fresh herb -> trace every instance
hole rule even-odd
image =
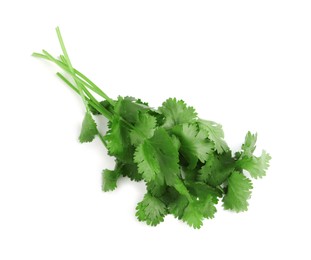
[[[136,207],[136,215],[139,221],[144,221],[149,225],[154,226],[162,222],[167,214],[171,214],[195,228],[201,228],[204,218],[213,218],[216,212],[216,204],[222,199],[224,209],[240,212],[247,210],[252,188],[252,181],[244,174],[246,170],[252,178],[260,178],[265,175],[271,158],[264,150],[259,158],[254,154],[257,135],[247,133],[244,143],[240,151],[233,155],[225,141],[222,126],[214,122],[205,120],[199,118],[194,108],[186,105],[184,101],[173,98],[168,99],[157,109],[152,108],[146,103],[131,97],[120,97],[112,99],[83,74],[72,66],[59,29],[56,29],[63,54],[57,59],[44,50],[40,53],[33,53],[33,56],[48,60],[56,64],[67,74],[71,76],[71,81],[62,74],[57,72],[58,77],[77,93],[81,97],[86,110],[79,139],[81,143],[93,141],[98,136],[110,155],[116,158],[115,169],[103,171],[103,191],[112,191],[117,187],[118,179],[125,176],[135,181],[142,181],[146,182],[147,192],[143,199]],[[108,120],[108,131],[104,136],[100,133],[93,116],[105,116]],[[94,97],[94,93],[101,97],[104,101],[99,101]]]

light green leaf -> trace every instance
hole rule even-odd
[[[173,186],[180,172],[179,165],[179,156],[177,148],[173,144],[172,140],[168,134],[163,128],[158,128],[154,133],[153,137],[145,141],[137,148],[135,153],[134,160],[138,165],[138,170],[143,176],[146,181],[150,181],[152,180],[156,181],[158,185],[162,185],[165,183],[170,186]]]
[[[86,112],[84,119],[82,123],[82,126],[79,138],[79,140],[81,143],[93,141],[95,137],[98,132],[96,123],[95,122],[90,113]]]
[[[148,108],[143,106],[134,99],[135,98],[129,97],[124,97],[124,98],[119,96],[114,108],[114,112],[129,123],[134,124],[138,121],[138,118],[139,112],[146,111],[148,110]]]
[[[250,173],[251,177],[255,178],[260,178],[266,175],[266,170],[268,169],[270,160],[271,160],[271,156],[263,150],[261,155],[260,157],[250,156],[252,157],[245,156],[240,159],[237,163],[238,166],[247,171]]]
[[[201,180],[215,187],[221,184],[225,181],[226,181],[229,176],[233,171],[234,169],[235,161],[232,157],[231,155],[231,151],[230,151],[220,154],[210,154],[207,160],[205,165],[203,166],[199,172],[200,173],[199,178],[199,180]]]
[[[218,189],[201,182],[191,182],[191,181],[186,183],[187,187],[193,196],[198,199],[192,201],[197,204],[198,204],[197,207],[200,208],[203,217],[208,218],[213,218],[215,213],[217,211],[215,206],[218,202],[218,197],[222,197],[222,192]]]
[[[107,169],[102,172],[102,179],[103,181],[102,186],[102,190],[106,192],[107,191],[113,191],[117,186],[117,181],[120,176],[120,171],[119,173],[118,169],[117,169],[113,171],[111,170],[107,170]]]
[[[204,218],[208,218],[209,219],[214,218],[214,216],[217,211],[216,207],[215,206],[218,202],[218,201],[217,197],[213,196],[212,194],[208,194],[204,200],[202,200],[201,204],[203,216]]]
[[[139,115],[138,120],[134,126],[134,128],[130,133],[130,135],[131,143],[136,146],[140,144],[146,139],[148,139],[152,137],[155,130],[156,124],[156,118],[152,116],[147,113],[139,113]]]
[[[133,158],[134,148],[130,143],[130,136],[129,138],[130,132],[128,128],[128,127],[119,117],[115,116],[109,123],[108,125],[109,129],[104,137],[105,142],[106,141],[109,154],[110,155],[115,156],[120,160],[124,162],[131,163],[133,162]]]
[[[185,103],[185,102],[181,100],[177,101],[176,98],[170,98],[165,101],[159,109],[160,113],[164,114],[165,120],[163,126],[163,127],[168,128],[170,128],[176,125],[187,123],[191,123],[195,122],[197,115],[194,108],[192,107],[188,107]]]
[[[209,121],[200,119],[198,120],[199,128],[207,132],[208,137],[215,145],[216,151],[219,153],[221,153],[228,150],[229,149],[228,146],[224,140],[224,133],[221,125],[216,123],[212,121]]]
[[[145,180],[145,181],[149,182],[153,180],[155,180],[156,176],[160,174],[160,167],[159,163],[157,159],[157,152],[150,142],[146,141],[139,146],[138,146],[134,155],[134,160],[137,164],[138,166],[138,170],[142,175]]]
[[[251,189],[253,188],[251,180],[250,180],[242,174],[238,172],[233,172],[229,178],[228,181],[228,191],[226,195],[224,196],[223,201],[223,205],[225,209],[227,209],[232,210],[237,212],[246,211],[248,207],[248,199],[250,198],[251,194]]]
[[[199,204],[195,202],[191,202],[193,203],[189,203],[187,207],[185,208],[183,213],[182,220],[185,222],[190,226],[196,229],[199,229],[203,224],[203,218],[204,218],[202,210]]]
[[[181,145],[180,149],[183,156],[185,157],[189,164],[189,168],[195,168],[198,160],[202,162],[206,161],[208,155],[212,152],[213,144],[207,140],[207,134],[203,131],[198,129],[196,124],[185,124],[183,125],[175,126],[172,130],[175,135],[179,138]]]
[[[167,213],[167,209],[165,204],[159,199],[155,197],[148,193],[147,193],[141,202],[139,202],[136,208],[136,215],[139,221],[145,221],[148,225],[155,226],[164,221],[164,218]]]
[[[190,194],[187,188],[183,182],[183,181],[178,178],[177,177],[174,181],[173,185],[172,185],[179,193],[180,194],[186,197],[188,201],[192,201],[191,195]]]
[[[257,134],[251,134],[251,132],[248,132],[246,135],[244,144],[242,146],[243,154],[246,156],[252,156],[256,148]]]

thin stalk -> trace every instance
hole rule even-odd
[[[79,76],[88,83],[94,88],[94,93],[96,88],[96,91],[97,89],[98,94],[105,98],[113,107],[115,105],[115,101],[110,98],[96,85],[82,73],[80,71],[76,70],[75,71],[78,76]]]
[[[94,107],[99,112],[105,116],[108,120],[112,120],[112,114],[106,109],[101,106],[98,102],[86,89],[83,84],[80,85],[80,86],[83,92],[84,89],[84,92],[88,92],[87,94],[91,95],[92,103],[94,103],[98,106]],[[64,63],[56,59],[46,51],[44,49],[43,51],[44,55],[36,53],[33,54],[33,56],[43,58],[53,62],[67,72],[70,73],[70,72]],[[66,84],[77,92],[77,89],[77,88],[70,83],[64,76],[59,73],[57,74]],[[74,78],[81,83],[82,83],[80,79],[75,76],[76,75],[70,75]],[[85,98],[84,93],[82,92],[82,95],[84,96],[84,100]],[[81,95],[81,93],[79,90],[78,92],[80,92],[77,94]]]
[[[66,61],[64,56],[62,55],[60,55],[60,60],[64,63],[66,64]]]
[[[50,53],[45,50],[42,50],[42,51],[46,57],[47,60],[51,61],[57,65],[69,74],[73,79],[78,81],[83,85],[87,85],[87,87],[88,87],[96,93],[97,93],[93,87],[88,84],[78,77],[77,76],[77,75],[72,73],[68,67],[66,61],[63,62],[53,57]],[[61,59],[65,59],[64,58],[61,54]]]
[[[90,81],[94,86],[93,86],[88,83],[83,81],[83,79],[81,79],[75,75],[74,76],[80,83],[81,81],[82,86],[84,86],[85,85],[96,93],[100,95],[107,100],[107,97],[109,100],[109,98],[104,92],[103,93],[100,88],[96,87],[96,85]],[[60,58],[64,64],[65,65],[67,65],[65,57],[62,55],[60,55]],[[84,87],[83,90],[87,95],[87,92],[91,95],[89,91]],[[94,102],[98,102],[94,97]],[[99,91],[100,89],[101,93],[99,93],[98,89]],[[82,73],[79,74],[81,74],[86,78]],[[75,68],[74,70],[76,71]]]
[[[90,105],[100,113],[105,116],[108,120],[112,120],[113,117],[111,113],[106,109],[100,105],[92,95],[91,94],[92,100],[90,97],[86,99],[89,105]],[[80,93],[78,89],[71,83],[60,73],[58,72],[56,75],[78,94],[80,95]],[[88,93],[90,94],[89,91]],[[85,90],[85,87],[84,88]]]
[[[94,97],[87,89],[88,88],[84,88],[86,87],[82,85],[82,88],[83,90],[90,100],[91,101],[95,104],[96,104],[96,106],[101,108],[101,111],[105,110],[105,114],[104,114],[107,118],[107,119],[111,120],[113,117],[114,116],[110,113],[111,112],[107,110],[100,105],[100,104]]]
[[[32,56],[44,59],[50,61],[54,63],[68,73],[74,78],[79,81],[87,87],[105,99],[113,106],[114,106],[115,102],[110,98],[98,87],[89,79],[86,76],[76,69],[74,69],[74,70],[76,74],[72,74],[72,73],[69,69],[66,63],[64,56],[62,54],[60,57],[61,61],[55,58],[49,53],[46,50],[41,51],[45,54],[35,53],[33,53]]]
[[[98,134],[99,138],[106,148],[107,148],[107,143],[104,138],[102,134],[98,132]]]
[[[69,69],[72,74],[75,74],[73,68],[68,54],[62,37],[61,34],[59,27],[58,28],[57,26],[56,31],[60,45],[62,50],[67,64]],[[80,95],[87,111],[89,114],[90,112],[90,110],[85,98],[81,85],[82,84],[73,77],[74,80],[77,86],[80,93]]]
[[[61,73],[57,72],[56,75],[63,81],[72,89],[79,95],[80,95],[80,93],[78,89],[70,82],[69,81],[68,79],[64,77]]]

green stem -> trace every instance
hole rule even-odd
[[[51,55],[51,54],[44,50],[42,51],[44,54],[37,53],[33,53],[32,56],[44,59],[50,61],[54,63],[68,73],[74,78],[93,91],[97,94],[105,99],[113,106],[115,105],[115,101],[114,101],[110,98],[98,87],[89,79],[86,76],[76,69],[74,69],[74,70],[76,74],[72,74],[72,73],[69,69],[66,63],[64,56],[62,54],[60,57],[61,60],[58,60]]]
[[[115,105],[115,101],[110,98],[96,85],[82,73],[80,71],[76,70],[75,71],[78,76],[79,76],[91,86],[94,88],[94,92],[98,92],[96,93],[100,95],[104,98],[113,106]]]
[[[63,81],[72,89],[79,95],[80,95],[80,93],[78,89],[70,82],[69,81],[68,79],[64,77],[61,73],[57,72],[56,75]]]
[[[107,148],[107,143],[104,138],[102,134],[98,132],[98,134],[99,138],[106,148]]]
[[[98,112],[102,113],[105,117],[106,116],[107,119],[112,120],[113,116],[113,114],[101,106],[100,104],[88,90],[82,85],[82,88],[83,90],[86,94],[90,100],[91,101],[95,104],[97,108],[101,108],[102,109]],[[103,110],[105,110],[104,114],[103,114]]]
[[[69,73],[74,78],[81,83],[85,83],[82,80],[74,75],[72,75],[68,69],[68,67],[62,62],[56,59],[46,51],[44,49],[43,51],[44,54],[37,53],[33,53],[32,56],[45,59],[51,61],[60,67],[65,71]],[[96,99],[92,96],[93,97],[93,101],[89,100],[88,101],[90,105],[100,113],[105,116],[108,120],[112,120],[113,116],[109,111],[100,105]],[[57,72],[57,76],[61,78],[64,82],[76,92],[80,95],[80,91],[67,80],[62,74],[58,73]],[[81,85],[82,89],[86,90],[86,89],[83,84]]]
[[[67,64],[70,72],[75,75],[70,59],[68,54],[62,37],[61,34],[59,27],[58,28],[57,26],[56,31],[60,45],[62,50]],[[73,77],[74,80],[77,86],[80,93],[80,95],[87,111],[89,114],[90,112],[90,111],[84,95],[82,88],[81,83],[74,78],[76,77]]]
[[[87,101],[89,105],[90,105],[100,113],[105,116],[108,120],[112,120],[113,116],[109,111],[99,104],[97,100],[88,92],[90,95],[89,99],[86,98]],[[78,94],[80,95],[80,94],[79,90],[62,75],[62,74],[58,72],[56,75]],[[83,85],[83,90],[85,90],[85,88]],[[87,92],[86,94],[88,95]]]

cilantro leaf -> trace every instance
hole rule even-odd
[[[205,165],[203,166],[199,172],[200,173],[199,178],[201,180],[213,186],[217,186],[221,184],[227,179],[234,169],[235,164],[235,160],[234,160],[231,155],[231,151],[221,154],[211,154],[207,160]]]
[[[187,201],[191,201],[192,199],[190,194],[188,190],[183,181],[178,178],[177,177],[174,181],[172,186],[176,189],[179,193],[180,194],[184,196],[189,200]]]
[[[136,208],[136,215],[139,221],[146,221],[146,223],[152,226],[155,226],[164,221],[164,218],[167,213],[167,209],[165,204],[159,199],[155,197],[148,193],[146,193],[146,194],[141,202],[139,202]]]
[[[158,184],[163,184],[165,181],[167,185],[172,186],[175,184],[175,181],[180,172],[178,161],[178,151],[173,144],[172,140],[168,134],[163,128],[158,128],[154,133],[153,137],[149,139],[144,141],[136,150],[134,157],[134,161],[138,164],[138,171],[142,174],[144,178],[147,182],[154,180],[158,182]]]
[[[183,156],[185,157],[189,164],[189,168],[195,168],[198,160],[204,162],[208,158],[208,154],[212,152],[213,144],[209,142],[207,138],[207,134],[203,131],[198,129],[197,124],[184,124],[174,127],[172,130],[175,135],[179,138],[181,145],[180,149]]]
[[[204,218],[213,218],[215,213],[217,211],[215,206],[218,202],[218,197],[222,197],[222,192],[218,189],[201,182],[187,182],[187,187],[190,191],[197,199],[194,203],[198,203],[198,207],[202,208],[201,209],[202,214]]]
[[[213,187],[203,182],[197,181],[187,181],[186,184],[186,186],[190,192],[192,194],[196,197],[201,198],[201,199],[205,198],[209,195],[211,195],[216,198],[217,197],[222,197],[223,195],[223,193],[219,188]]]
[[[131,97],[124,97],[124,98],[119,96],[114,108],[115,113],[118,115],[123,119],[129,123],[134,124],[138,121],[138,118],[139,112],[146,111],[149,109],[145,106],[140,103],[137,103],[135,99]]]
[[[187,198],[185,196],[181,195],[176,195],[174,199],[174,200],[171,201],[168,206],[169,213],[173,215],[175,217],[179,219],[182,219],[184,212],[185,208],[188,206],[189,202]]]
[[[207,133],[208,137],[215,145],[216,150],[219,154],[228,150],[228,146],[224,140],[224,133],[221,125],[216,123],[212,121],[205,120],[199,119],[198,121],[200,129],[205,130]]]
[[[248,156],[252,156],[256,148],[257,134],[251,134],[251,132],[248,132],[246,135],[244,144],[242,145],[243,155]]]
[[[146,141],[144,143],[137,147],[134,157],[134,161],[138,164],[138,170],[142,175],[145,181],[149,182],[155,180],[156,176],[160,174],[160,165],[157,159],[157,152],[154,148],[150,142]]]
[[[158,197],[160,197],[166,193],[167,187],[165,184],[161,185],[159,184],[155,181],[149,181],[151,182],[146,182],[147,191],[152,195]]]
[[[237,163],[238,166],[247,171],[250,173],[251,177],[255,178],[261,178],[266,175],[266,170],[268,169],[270,160],[271,160],[271,156],[265,151],[263,150],[261,155],[260,157],[252,156],[251,157],[245,156],[240,159]]]
[[[238,167],[247,171],[250,173],[251,177],[255,178],[260,178],[266,175],[266,170],[268,169],[270,160],[271,160],[271,156],[265,151],[263,149],[261,156],[257,157],[253,154],[256,148],[257,134],[252,135],[249,131],[246,135],[244,144],[242,146],[242,152],[238,152],[236,155],[238,160],[237,161],[237,167]]]
[[[116,116],[110,121],[108,125],[109,129],[104,137],[105,142],[106,141],[109,154],[109,155],[116,156],[119,160],[130,163],[134,161],[132,159],[134,151],[134,147],[131,145],[130,140],[130,131],[124,121],[123,121],[118,117]]]
[[[116,169],[113,171],[107,169],[102,172],[102,180],[103,178],[102,189],[104,191],[113,191],[117,186],[117,181],[120,176],[120,171],[117,169]]]
[[[251,189],[253,188],[251,180],[250,180],[242,174],[236,171],[231,174],[231,175],[228,180],[228,191],[226,195],[224,196],[223,201],[223,205],[225,209],[227,209],[232,210],[237,212],[246,211],[248,207],[248,199],[250,198],[251,194]]]
[[[93,141],[97,133],[98,133],[97,126],[94,120],[89,112],[86,112],[84,119],[82,123],[82,126],[79,138],[79,141],[82,143],[89,142]]]
[[[197,115],[194,108],[192,107],[188,107],[183,100],[178,100],[177,102],[176,98],[168,98],[162,105],[158,110],[164,115],[165,119],[163,126],[163,127],[168,128],[170,128],[176,125],[187,123],[191,123],[195,122]]]
[[[203,224],[203,218],[204,218],[202,210],[199,203],[194,202],[190,202],[184,210],[182,217],[182,220],[188,224],[190,226],[196,229],[199,229]]]
[[[143,142],[146,139],[148,139],[153,136],[153,134],[155,130],[156,125],[156,121],[155,117],[152,116],[147,113],[139,113],[139,115],[138,120],[134,126],[134,128],[131,132],[130,135],[131,143],[136,146]]]
[[[138,172],[137,165],[134,163],[123,163],[119,162],[121,165],[119,170],[122,176],[130,178],[130,180],[135,181],[141,181],[143,179],[141,174]]]
[[[205,199],[201,202],[201,206],[204,219],[205,218],[211,219],[214,218],[215,214],[217,211],[217,210],[215,206],[218,202],[218,198],[212,195],[213,194],[208,194]]]

